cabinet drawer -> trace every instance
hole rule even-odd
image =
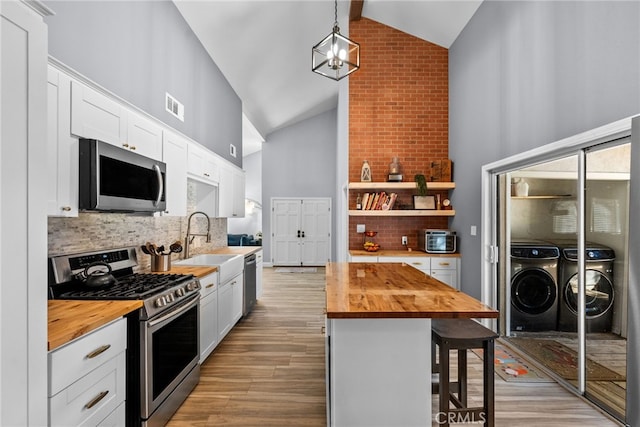
[[[431,260],[431,270],[457,270],[457,258],[451,257],[432,257]]]
[[[126,319],[121,318],[85,336],[71,342],[48,354],[49,373],[50,377],[49,386],[49,396],[52,396],[126,349]]]
[[[51,426],[95,426],[110,415],[113,411],[125,401],[125,386],[126,370],[125,352],[123,351],[118,354],[49,399],[49,417]]]
[[[110,414],[107,417],[97,424],[97,427],[120,427],[125,425],[126,421],[126,410],[125,403],[123,402]]]
[[[367,263],[376,263],[378,262],[378,258],[377,256],[357,255],[350,255],[350,262]]]
[[[204,277],[198,279],[200,283],[201,287],[200,293],[201,295],[201,299],[207,296],[213,292],[217,291],[218,285],[218,273],[216,272],[208,275]]]
[[[428,272],[430,268],[430,257],[401,257],[383,256],[379,256],[379,262],[404,263],[409,265],[424,272]]]

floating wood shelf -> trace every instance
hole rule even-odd
[[[455,210],[349,210],[349,216],[388,216],[411,217],[444,217],[455,216]]]
[[[351,182],[348,186],[349,190],[358,190],[356,189],[365,190],[369,189],[376,190],[416,190],[416,182]],[[427,182],[427,190],[450,190],[455,189],[455,182]]]

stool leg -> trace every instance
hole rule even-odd
[[[483,395],[485,415],[485,427],[494,427],[495,423],[495,410],[494,393],[495,389],[494,368],[494,339],[489,339],[484,342],[484,363],[483,370],[484,390]]]
[[[467,349],[459,349],[458,352],[458,398],[465,409],[468,405],[467,404]]]
[[[445,421],[441,425],[445,427],[449,427],[448,415],[449,411],[449,402],[450,384],[449,371],[450,367],[449,352],[450,350],[448,341],[443,340],[439,347],[440,348],[439,355],[439,405],[440,413],[445,415]]]

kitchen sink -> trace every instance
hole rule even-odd
[[[200,254],[183,260],[175,261],[173,265],[187,265],[210,266],[217,266],[219,271],[219,283],[223,284],[242,272],[244,268],[244,256],[240,255],[226,254]]]

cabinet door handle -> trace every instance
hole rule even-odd
[[[111,346],[110,344],[106,344],[96,349],[85,356],[85,358],[90,359],[94,358],[108,350]]]
[[[211,288],[216,285],[212,283],[205,286],[206,289]]]
[[[110,391],[106,390],[101,392],[84,406],[86,410],[87,409],[90,409],[102,400],[109,392]]]
[[[131,151],[132,150],[136,150],[136,146],[130,146]]]
[[[128,143],[124,143],[121,145],[125,148],[128,148],[129,146],[129,144]]]
[[[302,238],[306,237],[305,236],[305,232],[303,230],[302,232]]]
[[[64,206],[60,209],[62,209],[62,211],[67,211],[65,212],[71,211],[71,207],[69,206]]]
[[[299,229],[297,232],[297,237],[300,238],[301,236],[301,232]]]
[[[422,265],[422,262],[414,262],[411,264],[416,265]]]
[[[451,264],[447,262],[440,262],[439,265],[442,266],[448,266]]]

